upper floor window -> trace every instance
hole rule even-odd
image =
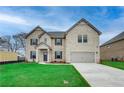
[[[47,38],[44,38],[44,43],[47,43]]]
[[[55,51],[55,59],[62,59],[62,51]]]
[[[31,39],[30,42],[31,45],[37,45],[38,43],[38,39]]]
[[[62,45],[62,39],[60,38],[56,38],[55,41],[55,45]]]
[[[78,35],[78,43],[87,43],[88,41],[87,35],[83,35],[82,37],[82,35]]]
[[[36,59],[36,51],[30,51],[30,58],[32,59]]]
[[[78,35],[78,43],[82,43],[82,35]]]
[[[83,43],[87,43],[88,41],[87,35],[83,35]]]

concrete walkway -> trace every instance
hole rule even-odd
[[[92,87],[124,87],[124,70],[122,70],[111,67],[99,64],[91,63],[72,63],[75,67],[81,74],[89,83]]]

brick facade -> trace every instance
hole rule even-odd
[[[117,58],[119,60],[123,60],[124,62],[124,39],[122,40],[120,40],[107,45],[103,46],[100,47],[100,56],[101,60],[111,60],[113,58]]]

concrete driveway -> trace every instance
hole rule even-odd
[[[122,70],[111,67],[99,64],[91,63],[72,63],[75,67],[80,73],[89,83],[92,87],[124,87],[124,70]]]

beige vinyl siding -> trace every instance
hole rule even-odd
[[[17,61],[18,59],[17,54],[13,52],[8,52],[0,51],[0,62],[7,61]]]

